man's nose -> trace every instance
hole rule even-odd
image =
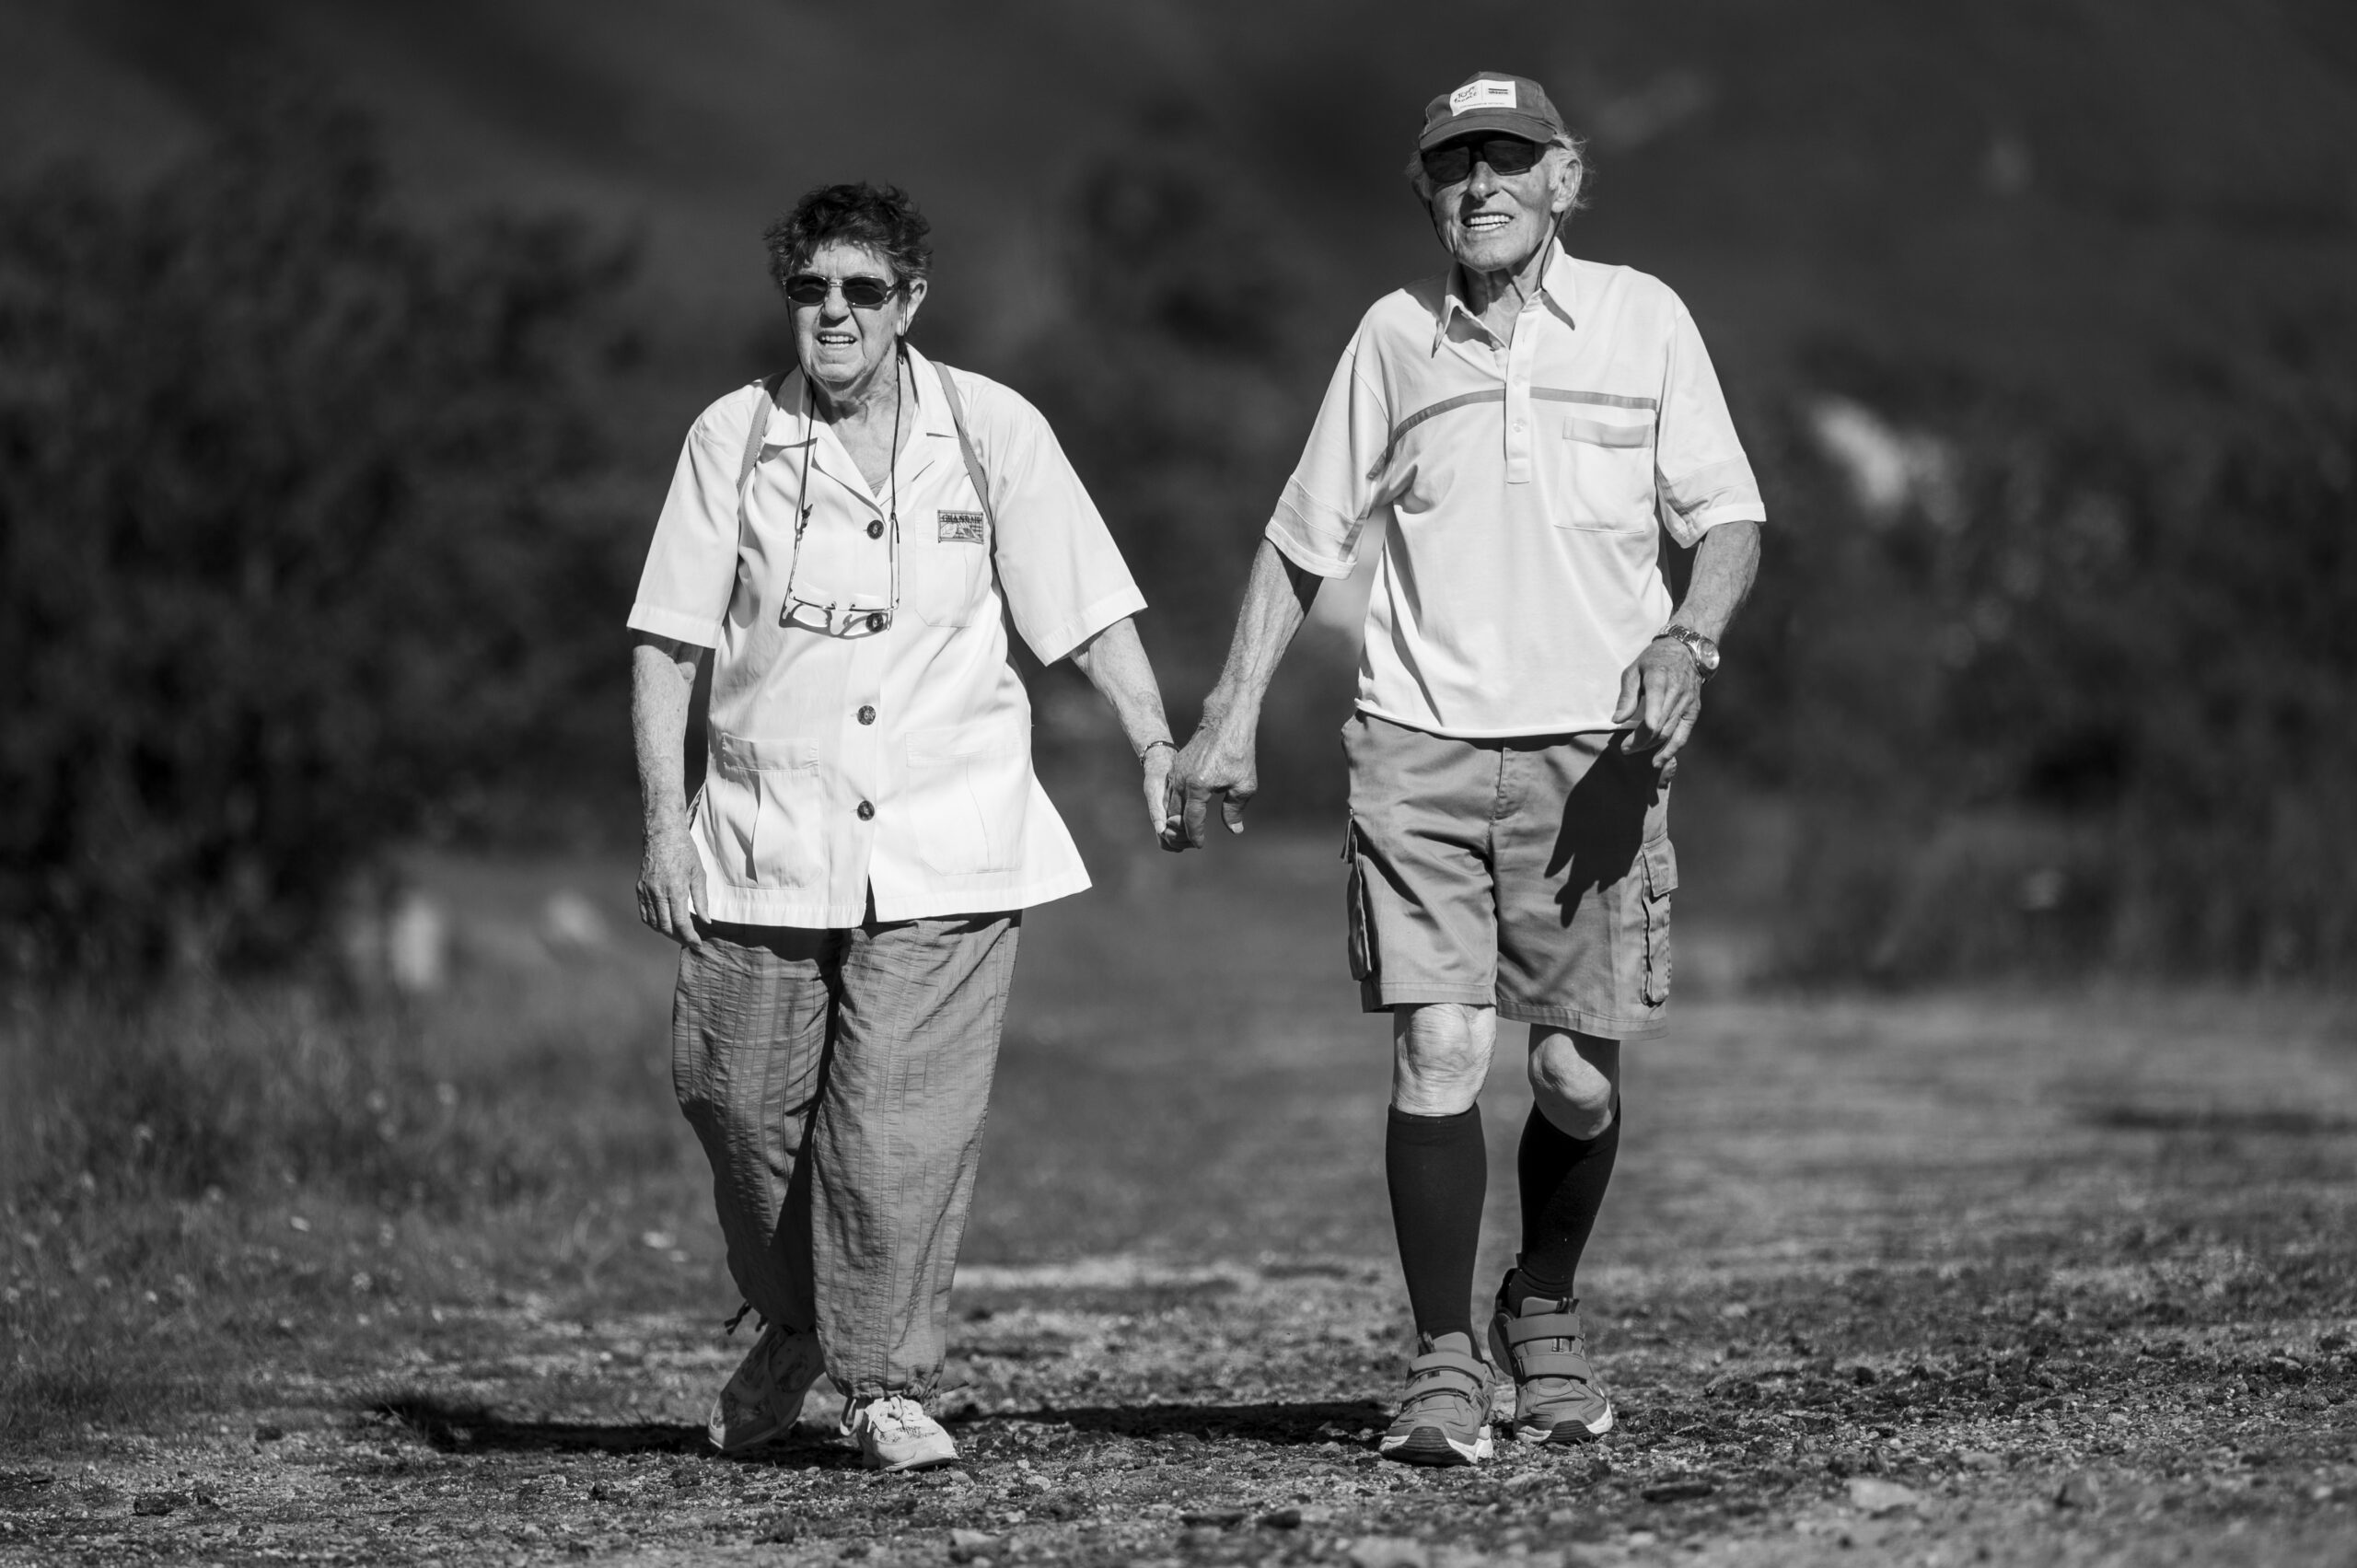
[[[1496,175],[1485,160],[1477,157],[1467,179],[1467,192],[1477,197],[1484,197],[1495,190],[1498,183]]]

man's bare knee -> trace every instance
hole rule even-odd
[[[1577,1036],[1564,1031],[1533,1029],[1527,1070],[1536,1102],[1549,1121],[1569,1136],[1584,1139],[1598,1136],[1609,1127],[1617,1097],[1619,1042]]]
[[[1459,1004],[1426,1004],[1394,1008],[1395,1043],[1392,1105],[1399,1110],[1416,1115],[1454,1115],[1474,1105],[1488,1074],[1494,1045],[1496,1016],[1493,1008]]]

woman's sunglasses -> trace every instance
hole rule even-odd
[[[1546,149],[1541,145],[1519,137],[1500,136],[1479,140],[1467,139],[1446,143],[1423,151],[1420,156],[1423,171],[1438,186],[1451,185],[1469,178],[1476,161],[1487,163],[1495,175],[1513,175],[1526,172],[1538,165]]]
[[[790,304],[798,307],[823,306],[831,291],[839,287],[847,307],[861,309],[876,309],[899,292],[903,285],[871,276],[854,276],[836,280],[810,273],[792,275],[784,283],[783,293]]]

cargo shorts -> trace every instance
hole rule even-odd
[[[1502,1017],[1618,1040],[1659,1033],[1670,991],[1670,912],[1678,873],[1667,830],[1667,787],[1645,755],[1620,751],[1620,731],[1489,738],[1448,738],[1357,712],[1342,730],[1351,782],[1347,843],[1350,964],[1366,1012],[1430,1002],[1496,1006]]]

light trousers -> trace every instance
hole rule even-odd
[[[845,1397],[933,1394],[943,1364],[951,1280],[970,1201],[1017,943],[1020,914],[999,913],[827,929],[708,925],[702,946],[683,949],[672,1013],[673,1075],[679,1100],[710,1159],[730,1272],[745,1301],[766,1320],[818,1332],[830,1377]]]

